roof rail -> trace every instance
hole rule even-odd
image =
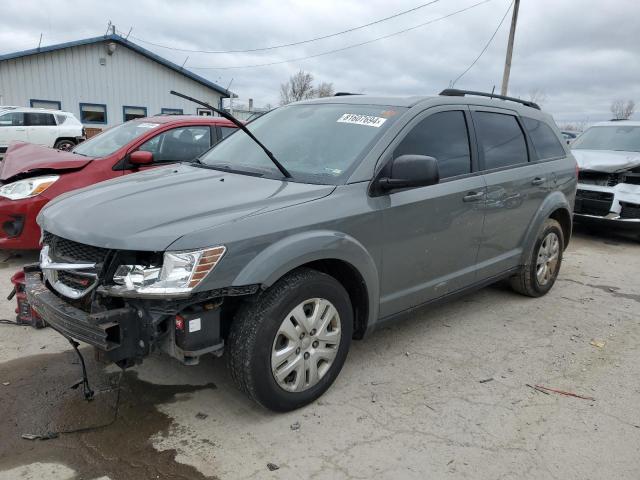
[[[333,95],[335,96],[343,96],[360,95],[364,95],[360,93],[342,92],[338,92]]]
[[[514,97],[505,96],[491,93],[454,89],[445,89],[438,95],[447,96],[459,96],[463,97],[466,95],[470,95],[479,96],[504,100],[516,102],[535,109],[541,110],[539,105],[533,102],[519,99]]]

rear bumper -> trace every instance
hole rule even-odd
[[[0,196],[0,249],[23,250],[34,250],[39,249],[41,232],[36,220],[38,214],[44,206],[48,203],[49,199],[43,196],[38,196],[21,200],[9,200]]]
[[[104,352],[107,359],[115,362],[136,356],[140,334],[138,327],[139,319],[133,308],[123,308],[92,314],[88,313],[69,304],[49,290],[43,282],[40,271],[35,267],[27,267],[25,277],[27,297],[31,306],[44,320],[51,327],[67,337],[89,344]]]

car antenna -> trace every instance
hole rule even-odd
[[[170,94],[186,99],[203,106],[209,109],[232,122],[240,129],[246,133],[265,153],[283,175],[285,178],[291,178],[292,176],[284,166],[278,161],[270,150],[252,134],[250,130],[247,129],[245,125],[233,116],[223,110],[214,107],[207,103],[178,92],[171,90]]]

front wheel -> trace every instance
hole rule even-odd
[[[59,150],[68,151],[69,151],[74,148],[76,144],[71,140],[60,140],[55,143],[54,148]]]
[[[564,247],[563,231],[559,223],[553,219],[547,219],[544,223],[532,250],[528,261],[516,275],[511,278],[511,285],[514,290],[524,295],[535,297],[539,297],[546,294],[552,287],[556,280],[561,266]]]
[[[255,302],[247,303],[240,308],[231,326],[226,353],[228,367],[235,384],[251,398],[267,408],[277,411],[289,411],[307,405],[322,395],[331,385],[339,373],[345,361],[350,344],[353,328],[353,313],[349,295],[341,284],[329,275],[310,269],[302,268],[288,274],[263,293]]]

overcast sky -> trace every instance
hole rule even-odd
[[[510,4],[510,0],[492,0],[459,14],[400,35],[341,52],[265,67],[228,69],[200,69],[195,67],[226,67],[278,62],[317,54],[366,41],[433,20],[470,6],[482,0],[445,0],[388,21],[344,35],[302,45],[254,53],[210,54],[179,52],[149,45],[142,40],[184,49],[207,50],[250,49],[301,41],[355,27],[418,6],[428,0],[348,0],[296,1],[292,0],[210,1],[129,0],[91,1],[2,0],[0,19],[0,54],[36,47],[42,32],[44,46],[104,34],[109,20],[126,33],[132,27],[131,40],[181,65],[187,59],[186,67],[211,80],[238,93],[241,102],[253,97],[256,105],[278,104],[279,85],[300,68],[312,73],[316,80],[334,83],[334,90],[393,95],[430,95],[439,92],[468,67],[492,35]],[[544,92],[543,108],[553,114],[558,122],[609,119],[611,100],[631,98],[640,104],[640,43],[638,39],[640,0],[522,0],[514,49],[509,94],[527,99],[533,90]],[[510,20],[510,12],[485,54],[469,72],[457,82],[456,87],[487,91],[500,88]]]

